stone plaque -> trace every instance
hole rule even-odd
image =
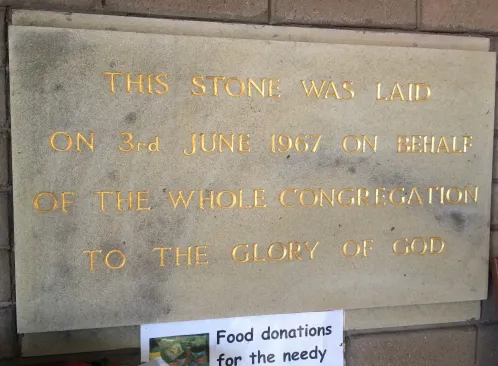
[[[483,52],[437,50],[213,38],[13,26],[9,33],[18,331],[31,332],[126,325],[154,322],[345,308],[357,308],[479,300],[486,297],[493,125],[495,54]]]

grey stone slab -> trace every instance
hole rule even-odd
[[[76,353],[93,352],[122,349],[135,348],[140,348],[140,331],[139,327],[117,327],[114,328],[65,331],[58,332],[25,334],[22,338],[22,356],[27,357],[71,353]]]
[[[11,7],[15,9],[23,8],[34,9],[53,10],[68,11],[90,11],[102,8],[101,7],[101,0],[0,0],[0,6],[6,6]]]
[[[383,328],[411,326],[434,324],[460,322],[476,320],[480,318],[480,302],[475,301],[473,302],[464,302],[441,304],[416,305],[365,309],[354,309],[345,311],[345,329],[350,330],[359,330]]]
[[[410,326],[468,321],[479,319],[480,302],[458,302],[460,303],[420,305],[379,308],[346,310],[345,315],[345,330],[360,330],[393,327]],[[76,330],[40,333],[27,333],[22,336],[22,353],[24,357],[72,353],[92,352],[140,347],[139,340],[139,327],[131,326],[102,329]]]
[[[498,178],[498,136],[495,136],[494,142],[493,159],[493,179],[494,179]]]
[[[346,360],[348,366],[383,366],[392,365],[415,366],[470,366],[475,364],[476,340],[476,332],[474,327],[466,327],[462,328],[437,329],[413,332],[385,333],[351,337],[347,342]]]
[[[374,32],[290,27],[253,26],[241,24],[237,25],[221,23],[163,19],[158,19],[81,14],[63,14],[50,12],[15,10],[12,15],[12,22],[16,25],[44,26],[66,28],[101,29],[111,28],[118,31],[131,31],[152,33],[197,35],[204,36],[251,38],[339,43],[366,44],[431,48],[478,50],[485,51],[489,49],[489,40],[485,38],[422,34],[412,34],[385,32]],[[419,305],[347,310],[345,325],[347,329],[367,329],[388,327],[459,322],[480,318],[480,301],[442,304]],[[48,343],[43,340],[50,339],[49,333],[43,333],[44,337],[34,336],[24,343],[24,348],[29,354],[43,351]],[[70,345],[61,345],[60,350],[73,349],[77,353],[79,342],[70,342]],[[135,328],[131,327],[123,327],[121,331],[133,333]],[[71,340],[79,339],[79,335],[73,337],[69,335],[63,339]],[[59,342],[53,344],[61,344],[58,334]],[[49,348],[55,353],[55,349]]]
[[[492,203],[491,207],[492,211],[491,216],[491,225],[498,225],[498,185],[497,183],[493,183],[492,188]]]
[[[9,162],[9,148],[10,142],[9,133],[5,130],[0,131],[0,187],[4,187],[10,185]]]
[[[416,4],[416,0],[385,0],[377,1],[373,7],[370,0],[354,0],[350,1],[332,0],[308,0],[304,7],[302,1],[294,0],[272,0],[272,10],[271,19],[273,23],[313,24],[339,26],[380,27],[413,29],[417,26]]]
[[[327,309],[479,300],[487,295],[488,224],[492,145],[495,58],[492,54],[479,52],[295,43],[24,27],[10,28],[14,193],[16,228],[17,299],[30,298],[36,301],[19,301],[18,324],[21,332],[136,324],[146,322]],[[287,187],[389,187],[426,187],[435,183],[442,186],[479,185],[479,203],[451,205],[428,204],[428,196],[423,194],[426,205],[371,207],[282,208],[277,195]],[[278,75],[282,98],[192,97],[189,77],[198,73],[210,75],[214,71],[228,75]],[[168,200],[168,190],[236,189],[265,189],[266,209],[174,209]],[[472,156],[442,155],[407,156],[395,153],[396,134],[411,134],[413,123],[420,127],[436,117],[439,123],[425,126],[434,135],[472,134],[476,140]],[[297,240],[325,243],[313,260],[278,263],[238,263],[229,256],[234,245],[247,241],[266,247],[275,240]],[[100,74],[109,68],[124,70],[167,70],[171,90],[164,96],[109,91],[108,81]],[[250,154],[218,153],[189,157],[182,155],[192,131],[251,133],[254,149]],[[414,104],[375,102],[375,82],[394,78],[401,80],[425,79],[436,90],[436,102],[426,101],[421,108]],[[351,101],[307,99],[298,80],[328,78],[332,68],[340,79],[352,77],[358,97]],[[276,131],[297,135],[305,130],[324,134],[323,149],[314,154],[269,154],[268,137]],[[99,213],[98,197],[91,193],[98,190],[149,190],[151,211],[117,212],[111,206]],[[389,247],[398,237],[441,236],[449,245],[443,255],[396,257]],[[160,264],[156,246],[208,245],[209,265],[181,267]],[[51,152],[47,137],[58,129],[93,131],[99,140],[94,152]],[[36,213],[32,197],[45,190],[77,192],[69,213]],[[342,152],[340,136],[350,133],[378,134],[383,142],[377,153],[354,156]],[[117,151],[118,131],[131,130],[139,140],[160,136],[162,148],[159,153]],[[117,271],[105,267],[100,257],[93,271],[88,269],[87,249],[125,250],[128,264]],[[367,258],[348,259],[341,254],[341,245],[361,231],[375,240]],[[315,288],[302,278],[303,272],[321,284]],[[369,58],[368,69],[350,61]],[[35,69],[44,79],[22,77]],[[40,121],[36,129],[23,127],[31,120]],[[467,94],[455,93],[459,85],[466,85]],[[480,88],[479,98],[469,98],[474,88]],[[200,289],[203,293],[202,306],[196,305]],[[202,63],[193,60],[202,49]],[[134,298],[133,302],[122,303],[118,298]],[[398,118],[411,110],[412,118]],[[397,120],[395,129],[387,121]]]
[[[5,249],[0,249],[0,302],[7,302],[11,301],[11,277],[10,256],[10,251]]]
[[[89,14],[63,14],[55,12],[20,10],[15,10],[12,14],[12,24],[16,25],[84,29],[109,30],[163,34],[232,38],[271,40],[348,44],[371,45],[397,47],[410,47],[480,51],[489,51],[490,43],[489,38],[479,37],[455,36],[428,34],[420,34],[392,32],[356,31],[350,30],[326,29],[280,26],[233,24],[195,21],[130,17]]]
[[[0,67],[0,128],[4,128],[8,127],[7,124],[7,110],[6,89],[7,91],[6,84],[6,74],[5,69],[4,67]],[[0,48],[0,55],[1,57],[2,52]],[[5,61],[0,61],[1,65]]]
[[[10,249],[10,229],[9,225],[10,209],[10,200],[8,192],[0,192],[0,249]]]
[[[148,0],[106,0],[104,10],[106,11],[167,16],[196,18],[230,20],[239,20],[257,22],[268,22],[268,0],[234,0],[230,1],[218,0],[206,0],[202,1],[188,0],[170,0],[166,1]]]
[[[11,358],[15,356],[15,347],[17,340],[17,338],[14,327],[14,310],[10,307],[5,308],[0,308],[0,359]]]

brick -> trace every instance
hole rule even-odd
[[[5,131],[0,131],[0,187],[9,185],[10,181],[9,168],[9,149],[10,143],[9,134]]]
[[[496,306],[496,300],[493,294],[492,283],[491,275],[490,277],[489,282],[489,287],[488,298],[482,301],[481,306],[481,322],[484,323],[490,324],[494,323],[498,323],[498,310]],[[492,236],[491,242],[493,246],[493,240],[498,240],[498,234],[494,235],[491,232]]]
[[[104,11],[167,16],[209,19],[236,20],[250,21],[259,23],[268,21],[268,0],[202,0],[204,1],[195,0],[106,0],[105,4]]]
[[[495,132],[493,152],[493,161],[492,174],[492,178],[498,178],[498,133],[496,132]],[[495,114],[495,129],[497,128],[498,122],[498,115]],[[498,94],[496,97],[496,102],[494,103],[498,103]],[[495,104],[495,109],[498,109],[498,105]]]
[[[2,359],[14,357],[15,353],[15,346],[17,342],[15,330],[14,325],[14,311],[12,307],[7,308],[0,308],[0,359]]]
[[[6,72],[4,67],[0,67],[0,128],[3,128],[7,127],[7,110],[6,89]],[[0,55],[2,58],[0,63],[4,63],[4,49],[0,45]]]
[[[90,11],[98,9],[101,7],[101,0],[0,0],[0,6],[8,6],[17,9],[23,8],[30,9],[56,10],[75,11]]]
[[[492,188],[491,209],[491,225],[498,225],[498,183],[493,183]]]
[[[474,365],[476,338],[475,326],[458,328],[436,329],[432,330],[392,333],[381,333],[351,337],[347,343],[347,366],[395,366],[399,365],[408,366],[467,366]]]
[[[7,56],[6,49],[6,28],[7,26],[5,21],[6,17],[6,9],[4,8],[0,8],[0,18],[1,22],[0,27],[0,65],[5,65]],[[1,86],[2,90],[3,94],[5,89],[3,83]],[[1,3],[2,0],[0,0]]]
[[[9,222],[10,204],[10,200],[9,193],[5,192],[0,192],[0,249],[10,249],[10,233]]]
[[[0,249],[0,302],[7,302],[11,301],[11,277],[10,256],[10,250]]]
[[[498,325],[489,325],[485,326],[481,326],[478,330],[477,363],[480,366],[489,366],[498,364]]]
[[[273,0],[271,19],[271,23],[306,24],[311,24],[337,26],[380,27],[394,27],[408,29],[412,29],[416,27],[416,0],[382,0],[376,1],[373,7],[371,0],[351,0],[347,1],[339,0],[308,0],[304,6],[302,1],[294,0]]]
[[[498,32],[498,23],[496,20],[498,16],[498,1],[494,0],[421,0],[421,21],[420,28],[424,30],[459,31],[473,31]]]
[[[482,301],[481,306],[481,322],[490,324],[493,323],[498,323],[498,309],[497,307],[498,303],[498,299],[494,296],[493,287],[494,283],[490,274],[489,282],[489,286],[488,295],[487,299]],[[498,231],[492,231],[490,234],[490,256],[498,256]]]

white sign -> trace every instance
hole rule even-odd
[[[343,335],[344,313],[340,311],[304,313],[258,316],[142,325],[141,330],[141,362],[152,361],[150,365],[189,366],[206,366],[289,365],[305,366],[312,365],[343,366]]]

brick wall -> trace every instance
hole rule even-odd
[[[300,25],[335,28],[342,27],[375,30],[399,30],[411,32],[452,33],[479,35],[493,38],[492,47],[498,50],[498,15],[498,0],[492,0],[350,0],[182,0],[0,0],[0,18],[7,20],[9,8],[20,8],[152,17],[197,19],[280,25]],[[498,364],[498,316],[491,298],[482,302],[480,319],[454,323],[346,332],[346,366],[383,366],[388,365],[419,366],[468,366],[472,365],[489,366]],[[10,152],[10,129],[7,104],[8,91],[5,42],[6,20],[0,30],[0,276],[0,359],[9,364],[30,364],[41,359],[21,359],[21,342],[15,331],[15,313],[12,229],[12,220]],[[495,166],[493,173],[493,197],[491,226],[492,234],[491,245],[498,256],[498,170]],[[118,351],[114,356],[131,364],[138,364],[138,350]],[[103,354],[71,355],[71,358],[96,359]],[[498,142],[494,151],[498,154]]]

